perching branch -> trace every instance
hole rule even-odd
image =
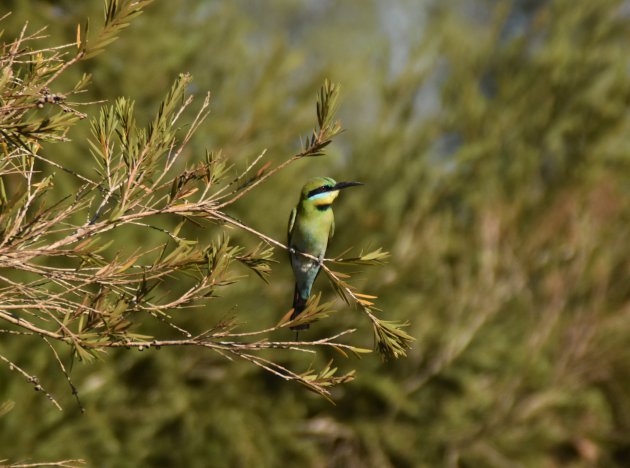
[[[320,156],[342,128],[334,116],[340,86],[325,81],[317,102],[317,125],[301,150],[274,167],[263,163],[265,149],[237,176],[227,177],[232,168],[219,151],[206,153],[202,161],[190,165],[181,160],[185,149],[209,113],[210,95],[206,96],[190,123],[179,123],[184,110],[193,104],[193,97],[185,94],[192,77],[180,74],[165,97],[150,125],[144,128],[136,122],[133,101],[122,98],[103,108],[91,124],[90,153],[94,161],[94,174],[81,174],[42,155],[41,141],[65,142],[68,129],[83,115],[66,98],[81,91],[89,80],[84,76],[69,93],[53,93],[48,89],[72,64],[101,52],[149,1],[107,1],[104,25],[94,38],[85,39],[90,31],[79,28],[76,44],[80,52],[66,59],[67,46],[39,50],[40,56],[22,55],[19,62],[14,59],[26,42],[36,41],[38,34],[28,35],[25,29],[0,57],[0,69],[7,70],[0,82],[0,97],[3,103],[0,124],[4,157],[0,163],[0,321],[11,339],[30,337],[43,340],[80,405],[77,392],[60,354],[67,350],[79,360],[90,361],[112,348],[147,350],[178,346],[204,347],[226,357],[243,359],[286,380],[295,381],[328,398],[330,386],[351,380],[353,372],[339,376],[330,364],[323,369],[298,372],[259,354],[270,349],[313,353],[315,349],[331,348],[346,356],[370,351],[340,341],[355,330],[345,330],[329,337],[311,341],[271,341],[266,338],[272,332],[327,317],[333,311],[331,303],[320,303],[320,296],[312,296],[303,314],[290,321],[291,310],[274,326],[252,331],[239,331],[235,319],[223,320],[201,333],[185,329],[176,324],[176,311],[202,308],[223,289],[240,280],[243,266],[266,281],[272,268],[274,248],[288,249],[284,244],[233,218],[226,209],[298,159]],[[386,255],[380,250],[351,259],[325,259],[323,269],[348,303],[356,303],[372,322],[380,352],[395,357],[403,356],[411,337],[373,315],[368,295],[358,293],[325,263],[379,264]],[[123,255],[120,232],[123,227],[141,232],[158,232],[164,239]],[[44,176],[41,167],[60,169],[74,176],[79,187],[60,199],[53,198],[54,176]],[[227,224],[257,237],[263,242],[251,250],[233,243],[219,226]],[[216,227],[215,241],[205,244],[185,237],[182,228],[190,224]],[[143,316],[163,322],[181,338],[148,335],[143,331]],[[1,359],[39,388],[38,380],[1,355]],[[42,106],[53,106],[53,117],[41,115]],[[155,224],[158,217],[172,223],[166,227]],[[12,179],[11,190],[5,190],[4,180]],[[182,288],[174,290],[164,287],[167,282]],[[36,90],[34,94],[19,93],[25,88]]]

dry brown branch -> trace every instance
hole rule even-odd
[[[202,162],[182,168],[180,159],[196,132],[209,114],[210,96],[208,92],[185,131],[177,127],[184,111],[193,104],[193,97],[185,94],[192,77],[182,74],[169,90],[149,126],[142,128],[135,122],[133,101],[123,98],[103,108],[93,121],[90,148],[97,174],[89,177],[42,154],[41,141],[64,142],[66,131],[82,116],[66,98],[81,91],[88,82],[84,76],[70,92],[54,93],[50,89],[62,74],[80,60],[100,52],[148,1],[128,2],[107,1],[105,27],[88,41],[86,30],[77,39],[78,53],[67,59],[68,45],[41,49],[37,61],[23,52],[25,42],[35,42],[41,33],[28,34],[26,26],[17,39],[4,48],[0,63],[13,79],[0,81],[0,96],[4,103],[0,117],[0,133],[6,158],[0,164],[0,321],[6,323],[9,338],[27,335],[43,340],[81,407],[79,396],[59,352],[64,348],[80,360],[90,360],[109,349],[146,349],[189,346],[205,348],[232,359],[243,359],[287,380],[293,380],[328,398],[329,386],[352,379],[352,373],[337,377],[333,367],[299,373],[258,354],[266,350],[286,350],[309,353],[318,348],[332,348],[345,356],[369,351],[338,341],[355,330],[348,330],[314,341],[270,341],[266,338],[271,332],[325,317],[332,309],[316,295],[299,318],[291,322],[286,315],[276,326],[250,331],[238,331],[235,320],[221,321],[201,335],[179,327],[174,319],[176,311],[204,307],[217,293],[243,277],[235,269],[245,266],[265,280],[271,269],[274,248],[288,249],[284,244],[233,218],[226,210],[272,176],[299,159],[320,156],[342,126],[333,119],[339,88],[326,80],[317,102],[317,125],[301,150],[268,170],[270,163],[260,166],[266,149],[241,171],[227,180],[230,167],[218,152],[208,152]],[[403,355],[405,348],[381,334],[388,327],[371,312],[368,296],[357,292],[324,264],[324,269],[345,298],[361,307],[373,324],[381,352],[393,356]],[[227,224],[255,236],[265,243],[250,251],[232,243],[220,227],[215,241],[203,245],[182,235],[182,227],[189,223],[219,226]],[[164,239],[123,255],[118,253],[123,245],[116,235],[122,228],[158,232]],[[55,178],[40,169],[61,169],[75,178],[79,189],[60,198],[52,196]],[[142,315],[161,321],[184,337],[176,339],[143,334]],[[323,262],[377,264],[385,255],[379,251],[350,259],[327,259]],[[5,357],[1,358],[39,388],[37,380]],[[58,113],[37,120],[38,110],[49,105]],[[5,176],[20,180],[8,193],[4,187]],[[176,280],[180,289],[173,291],[163,288],[166,281]],[[171,227],[158,227],[154,218],[173,220]],[[31,75],[23,70],[25,64],[32,65]],[[20,93],[26,87],[31,94]]]
[[[80,459],[71,459],[59,461],[51,462],[42,462],[26,463],[20,462],[5,464],[8,460],[0,460],[0,467],[9,468],[40,468],[51,467],[74,468],[79,468],[85,466],[85,461]]]

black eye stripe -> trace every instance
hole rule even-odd
[[[325,193],[330,191],[334,189],[335,188],[331,185],[324,185],[324,186],[316,188],[317,189],[312,190],[307,194],[307,198],[310,198],[321,193]]]

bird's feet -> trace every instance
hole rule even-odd
[[[318,264],[320,268],[323,264],[324,256],[324,254],[320,254],[318,257]]]

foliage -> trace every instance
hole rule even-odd
[[[99,54],[148,2],[106,2],[105,24],[96,38],[82,41],[77,34],[78,53],[66,62],[57,48],[21,52],[36,36],[20,37],[5,48],[9,51],[1,59],[5,76],[3,132],[6,156],[2,175],[22,179],[21,188],[3,201],[0,266],[7,270],[0,296],[3,305],[0,318],[18,332],[15,339],[28,335],[39,336],[51,349],[79,402],[77,391],[51,342],[65,343],[80,361],[90,361],[108,348],[144,349],[177,346],[197,346],[211,349],[223,356],[241,358],[287,380],[296,380],[316,392],[328,397],[330,385],[351,380],[351,373],[338,377],[328,364],[324,370],[298,374],[271,360],[251,353],[277,348],[305,351],[307,347],[333,347],[345,355],[344,350],[357,353],[365,350],[335,341],[346,332],[327,339],[297,342],[269,341],[263,336],[296,322],[283,319],[277,326],[257,331],[237,334],[235,319],[223,320],[201,333],[192,333],[176,325],[172,312],[200,306],[217,295],[219,289],[239,281],[231,264],[242,263],[264,279],[269,274],[273,249],[259,245],[252,252],[232,243],[225,233],[207,247],[181,235],[185,223],[228,224],[249,231],[271,245],[288,248],[229,216],[224,210],[282,168],[299,159],[324,155],[324,149],[342,129],[333,116],[340,87],[325,81],[317,105],[318,126],[301,151],[273,169],[263,166],[252,176],[248,175],[262,159],[263,153],[231,182],[225,183],[228,166],[220,155],[207,151],[205,161],[172,174],[186,146],[208,114],[209,94],[185,132],[179,130],[179,118],[193,100],[184,93],[192,78],[181,74],[169,90],[152,122],[144,129],[136,123],[133,101],[120,97],[113,105],[102,108],[99,117],[93,121],[90,148],[97,176],[94,180],[67,169],[83,182],[76,194],[54,202],[44,195],[54,183],[53,175],[40,179],[35,164],[39,142],[61,140],[79,115],[63,102],[67,98],[45,91],[62,72],[78,60]],[[129,255],[120,254],[121,228],[130,227],[163,231],[167,241],[139,248]],[[140,332],[134,324],[142,313],[156,318],[185,336],[181,338],[161,338]],[[331,307],[314,300],[300,319],[300,323],[318,319]],[[172,230],[152,224],[161,214],[182,219]],[[42,391],[41,381],[4,357],[1,358]],[[46,103],[61,107],[52,117],[30,114]],[[173,293],[163,286],[166,280],[188,285],[184,292]],[[386,353],[396,342],[378,334],[379,349]],[[75,95],[88,81],[85,77],[72,89]],[[381,322],[369,313],[377,331]],[[51,394],[45,391],[48,398],[60,408]]]
[[[523,466],[625,466],[629,451],[629,354],[627,205],[629,80],[625,2],[618,1],[429,2],[431,9],[418,9],[418,2],[319,2],[276,0],[262,3],[184,1],[156,2],[93,62],[78,62],[59,77],[59,89],[71,89],[86,70],[95,76],[85,100],[135,95],[135,128],[147,137],[158,98],[179,73],[188,69],[196,78],[187,88],[213,89],[212,115],[202,122],[178,157],[190,164],[175,163],[162,193],[179,204],[199,200],[206,163],[234,172],[223,195],[241,186],[256,192],[220,209],[223,224],[199,227],[172,214],[151,221],[157,229],[128,226],[119,259],[128,258],[142,245],[178,246],[164,231],[190,242],[180,252],[204,246],[214,252],[242,246],[231,263],[237,276],[253,266],[270,282],[242,281],[218,289],[208,308],[249,323],[276,325],[287,310],[292,287],[290,270],[284,261],[270,269],[265,244],[281,237],[301,183],[311,175],[345,173],[367,185],[336,203],[337,230],[323,276],[334,274],[332,287],[320,278],[310,310],[321,319],[308,335],[315,342],[355,329],[351,341],[364,349],[395,321],[394,343],[416,338],[406,360],[328,361],[339,354],[332,346],[314,354],[248,350],[248,355],[277,362],[307,380],[319,378],[336,405],[287,384],[244,359],[231,361],[197,348],[131,353],[124,349],[110,351],[104,363],[73,367],[71,375],[86,409],[84,416],[66,398],[50,348],[2,337],[2,354],[40,379],[64,406],[64,413],[56,412],[37,394],[23,393],[23,380],[8,379],[0,397],[0,422],[4,459],[18,460],[27,453],[35,460],[83,459],[115,466]],[[302,158],[282,168],[267,184],[253,176],[277,155],[299,154],[312,139],[312,95],[326,75],[343,84],[343,99],[337,109],[348,131],[335,135],[323,158]],[[93,180],[99,180],[79,121],[71,143],[46,144],[36,153]],[[51,32],[76,40],[76,22],[94,11],[82,2],[59,2],[68,16],[51,23]],[[217,314],[179,312],[173,316],[180,329],[205,330]],[[77,193],[84,182],[58,168],[50,194]],[[178,333],[162,321],[130,318],[133,326],[155,337]],[[17,36],[24,20],[48,13],[15,1],[16,16],[9,19]],[[179,298],[194,279],[186,277],[155,286]],[[384,245],[390,253],[387,263],[354,275],[364,262],[382,262],[381,252],[369,245]],[[113,193],[98,219],[109,219],[119,200]],[[269,343],[290,343],[283,328],[269,332]],[[39,159],[37,181],[52,174],[49,164]],[[193,122],[197,113],[188,105],[177,121]],[[90,192],[99,197],[88,212],[93,216],[107,192]],[[374,310],[381,329],[365,326]],[[355,379],[331,388],[337,374]],[[179,143],[190,127],[182,127],[175,137]],[[218,235],[219,227],[229,233],[230,244]],[[250,169],[241,179],[232,167]],[[352,244],[360,254],[342,251]],[[357,303],[357,314],[343,303]]]

